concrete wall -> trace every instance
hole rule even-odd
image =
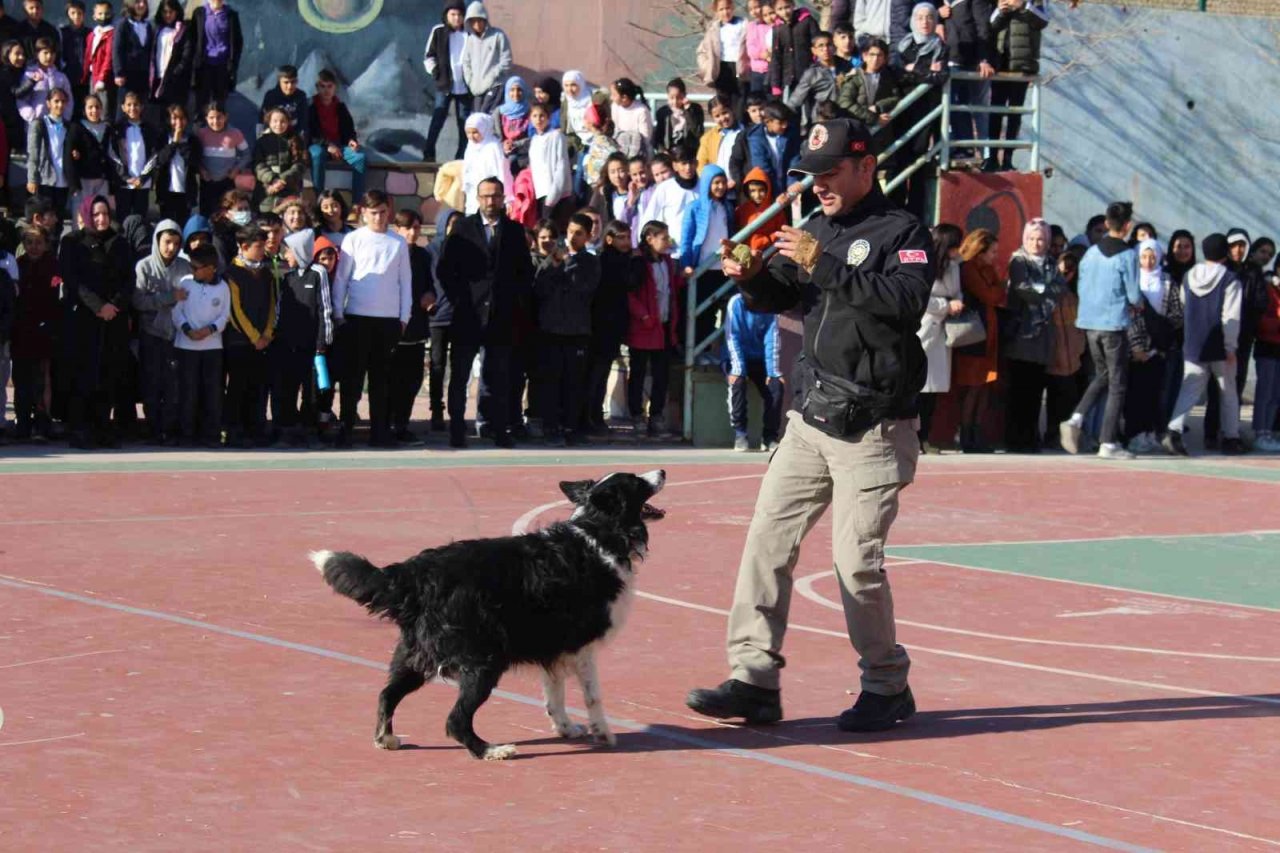
[[[1155,9],[1130,9],[1084,4],[1074,13],[1055,3],[1053,21],[1046,33],[1043,70],[1050,82],[1044,89],[1044,162],[1054,173],[1045,183],[1045,217],[1074,234],[1111,199],[1133,199],[1139,218],[1154,222],[1162,235],[1184,226],[1198,236],[1240,224],[1256,236],[1276,233],[1276,186],[1268,177],[1280,161],[1280,114],[1272,99],[1280,84],[1280,22],[1274,18],[1229,17]]]

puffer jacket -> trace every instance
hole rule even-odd
[[[991,28],[995,36],[996,70],[1025,74],[1038,74],[1041,46],[1041,32],[1048,25],[1049,16],[1043,0],[1029,0],[1021,10],[1009,12],[997,11],[991,22]]]
[[[1006,339],[1002,343],[1002,354],[1011,359],[1039,364],[1048,364],[1052,359],[1054,346],[1052,316],[1056,304],[1065,290],[1065,286],[1053,260],[1046,256],[1037,260],[1020,248],[1010,259],[1009,268],[1008,311],[1009,322],[1000,327]]]

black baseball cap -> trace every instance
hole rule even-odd
[[[801,157],[789,171],[789,175],[819,175],[832,171],[845,159],[859,159],[872,155],[870,131],[863,123],[850,119],[835,119],[816,123],[811,129],[806,140],[801,143]]]

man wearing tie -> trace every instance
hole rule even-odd
[[[480,409],[485,414],[497,447],[513,447],[508,425],[508,392],[514,319],[517,305],[531,300],[533,268],[523,228],[505,215],[504,188],[501,181],[492,177],[478,184],[479,212],[460,219],[444,242],[436,274],[454,308],[453,327],[454,340],[448,395],[451,447],[466,447],[465,412],[468,382],[475,356],[483,349]]]

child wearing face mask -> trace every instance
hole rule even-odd
[[[82,72],[82,81],[89,94],[96,94],[103,99],[104,117],[115,116],[117,87],[112,73],[112,56],[115,33],[112,4],[106,0],[97,0],[93,6],[93,28],[87,35],[83,53]]]
[[[224,194],[212,218],[212,242],[218,252],[222,270],[238,253],[237,232],[253,223],[253,214],[250,194],[241,190],[231,190]]]

